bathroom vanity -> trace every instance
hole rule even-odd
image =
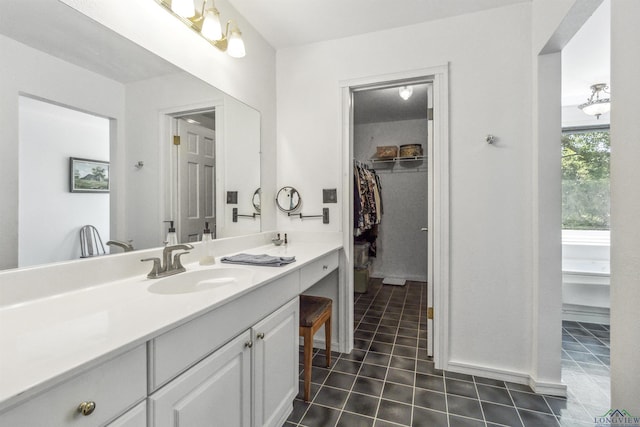
[[[214,420],[217,426],[281,426],[292,410],[292,402],[298,391],[298,296],[339,267],[340,239],[318,242],[297,242],[284,247],[265,245],[240,250],[247,253],[296,256],[297,262],[281,267],[232,266],[218,262],[212,267],[199,267],[194,254],[184,260],[188,272],[153,281],[142,274],[6,305],[0,311],[0,426],[59,426],[159,426],[204,425]],[[141,258],[140,253],[122,255],[122,266],[135,265],[130,257]],[[235,243],[219,245],[236,253]],[[0,285],[7,286],[6,277],[0,276]],[[114,260],[95,260],[96,265]]]

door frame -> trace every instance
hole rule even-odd
[[[342,189],[345,196],[342,215],[343,246],[346,259],[342,279],[345,284],[342,294],[343,300],[347,302],[343,307],[345,329],[343,333],[347,340],[346,351],[350,351],[353,347],[353,217],[353,137],[353,111],[352,94],[354,90],[386,86],[403,82],[430,82],[433,86],[433,141],[427,148],[429,182],[428,187],[428,271],[427,276],[433,291],[428,305],[433,307],[433,360],[437,369],[447,369],[449,349],[449,292],[450,264],[449,145],[448,64],[416,70],[346,80],[339,82],[341,93],[342,149]]]
[[[164,217],[163,221],[172,219],[179,225],[179,210],[177,197],[179,186],[178,179],[177,152],[174,148],[173,137],[176,133],[176,116],[192,113],[212,110],[216,110],[216,138],[215,155],[216,163],[215,184],[216,192],[215,196],[216,216],[216,221],[223,221],[224,212],[219,211],[223,205],[222,200],[223,196],[218,189],[225,188],[223,180],[224,172],[218,164],[218,159],[225,158],[221,142],[224,138],[224,100],[218,99],[163,109],[158,112],[159,120],[159,135],[158,139],[161,169],[169,172],[160,174],[160,178],[158,181],[160,198],[158,202],[160,211]],[[158,229],[158,235],[159,241],[163,241],[166,235],[167,225],[161,222]]]

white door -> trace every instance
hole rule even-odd
[[[178,177],[179,221],[178,226],[179,242],[190,242],[199,241],[206,222],[209,222],[209,227],[215,235],[215,131],[190,123],[182,119],[178,119],[178,129],[180,137],[180,144],[178,152]]]
[[[157,427],[181,427],[226,426],[251,427],[251,364],[250,333],[247,331],[160,389],[149,397],[150,415],[149,425]]]
[[[298,315],[298,298],[296,298],[257,324],[252,329],[254,360],[254,408],[255,412],[254,427],[262,426],[275,427],[281,426],[287,419],[281,419],[287,414],[298,391],[298,358],[299,354],[298,343],[299,328]]]
[[[428,173],[427,197],[428,225],[423,229],[427,243],[427,340],[427,355],[433,358],[434,352],[434,332],[433,309],[434,305],[433,260],[433,244],[432,233],[434,213],[434,190],[433,185],[434,181],[433,154],[434,133],[433,106],[433,83],[427,84],[427,108],[428,106],[427,139]]]

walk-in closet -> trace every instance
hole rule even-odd
[[[429,112],[429,91],[431,87],[428,83],[393,85],[354,91],[353,98],[354,248],[354,285],[356,292],[365,292],[369,278],[382,278],[384,284],[402,286],[408,281],[427,282],[428,164],[426,155],[430,129]]]

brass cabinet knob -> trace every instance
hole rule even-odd
[[[264,333],[258,333],[257,336],[258,339],[264,339],[265,335]]]
[[[245,342],[245,347],[251,348],[253,346],[253,342],[251,341],[247,341],[249,342]]]
[[[91,401],[86,401],[81,403],[80,403],[77,409],[78,412],[85,416],[91,415],[94,411],[96,407],[96,406],[95,402]]]

